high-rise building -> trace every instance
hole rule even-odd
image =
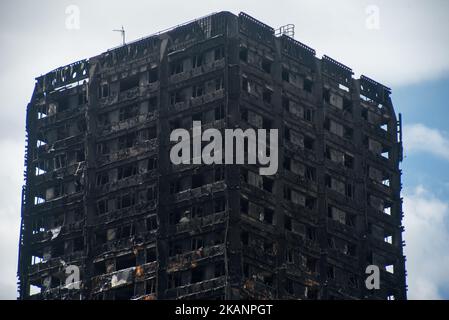
[[[351,69],[327,56],[316,58],[314,50],[294,39],[292,25],[276,30],[244,13],[220,12],[116,48],[94,57],[65,66],[38,77],[27,111],[27,137],[18,276],[19,299],[406,299],[405,260],[403,254],[401,180],[399,165],[402,156],[401,125],[393,109],[389,89],[365,76],[355,79]],[[189,164],[175,165],[170,161],[171,131],[180,128],[191,130],[193,121],[201,121],[203,128],[277,129],[279,134],[279,167],[276,175],[260,175],[256,165]],[[380,273],[380,289],[368,289],[365,282],[369,265],[378,266]]]

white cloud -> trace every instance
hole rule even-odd
[[[449,242],[449,236],[447,228],[447,224],[449,217],[449,203],[439,199],[423,186],[419,186],[409,192],[405,191],[404,202],[404,220],[405,230],[404,237],[406,242],[405,253],[407,258],[406,267],[408,275],[407,281],[408,285],[408,299],[442,299],[442,289],[449,289],[449,252],[446,247]]]
[[[430,154],[449,160],[449,137],[446,133],[441,131],[437,129],[427,127],[422,124],[413,124],[404,126],[404,148],[406,153],[422,152]]]

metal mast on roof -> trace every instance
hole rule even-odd
[[[123,24],[121,29],[116,29],[112,31],[116,32],[120,32],[122,36],[123,45],[125,45],[126,44],[125,39],[125,31],[123,26]]]

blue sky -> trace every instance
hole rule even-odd
[[[392,88],[392,98],[396,111],[403,114],[405,158],[401,165],[403,173],[404,218],[409,292],[411,299],[449,299],[449,169],[449,111],[447,102],[449,89],[449,43],[446,38],[449,27],[449,0],[290,0],[268,1],[264,0],[150,1],[129,0],[125,2],[106,0],[0,1],[0,96],[2,116],[0,120],[0,148],[4,155],[0,161],[0,299],[14,299],[16,295],[17,242],[20,218],[20,190],[22,182],[25,122],[25,110],[34,86],[34,78],[57,67],[98,54],[121,43],[120,35],[111,31],[124,25],[129,40],[134,40],[210,13],[225,10],[237,13],[244,11],[274,28],[290,23],[296,24],[295,38],[315,49],[319,58],[325,54],[353,68],[356,77],[363,74]],[[66,9],[73,4],[79,11],[79,28],[68,28]]]

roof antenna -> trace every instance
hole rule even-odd
[[[123,24],[121,29],[116,29],[112,31],[116,32],[120,32],[122,36],[123,45],[125,45],[125,31],[123,26]]]

